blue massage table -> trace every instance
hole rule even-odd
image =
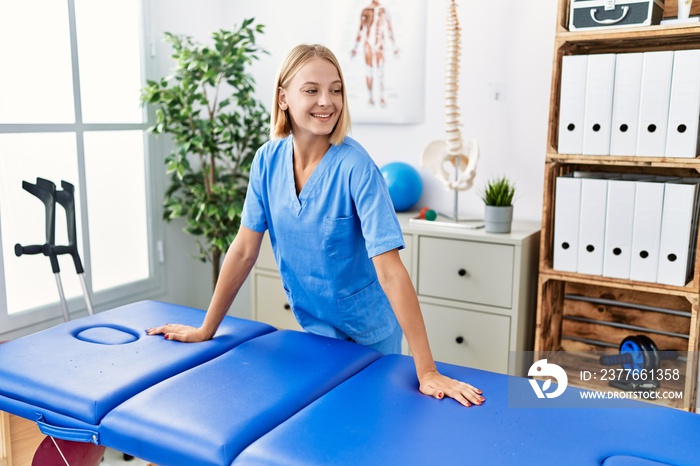
[[[199,326],[205,311],[153,301],[143,301],[76,320],[0,345],[0,409],[37,422],[42,432],[65,443],[82,442],[106,446],[160,465],[341,465],[432,464],[661,466],[700,464],[700,415],[633,401],[593,402],[586,408],[566,407],[566,397],[579,397],[579,389],[569,387],[557,403],[527,408],[513,407],[513,397],[535,397],[527,379],[439,363],[439,369],[446,375],[465,380],[482,389],[487,400],[485,405],[465,408],[450,399],[438,400],[419,394],[412,360],[405,356],[386,356],[359,345],[294,331],[279,331],[262,323],[226,316],[213,340],[192,345],[147,336],[144,329],[173,321]]]

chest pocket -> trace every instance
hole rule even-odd
[[[359,239],[359,233],[355,231],[355,219],[352,217],[328,218],[324,218],[323,228],[324,230],[324,247],[329,257],[338,258],[346,258],[352,256],[355,252]]]

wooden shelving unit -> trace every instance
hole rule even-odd
[[[612,390],[605,381],[580,381],[579,371],[601,369],[596,357],[586,356],[603,352],[615,354],[622,339],[629,335],[644,334],[652,338],[661,350],[678,350],[685,357],[676,361],[664,361],[662,368],[678,369],[682,374],[682,380],[662,384],[662,391],[670,390],[683,391],[683,398],[655,401],[660,404],[690,411],[696,410],[700,321],[700,257],[696,257],[693,276],[685,286],[673,286],[557,271],[552,268],[553,234],[556,177],[575,171],[587,171],[648,174],[700,178],[700,159],[679,159],[663,157],[646,157],[596,156],[561,154],[557,151],[561,65],[564,55],[695,49],[700,48],[700,23],[689,26],[662,26],[583,32],[567,31],[569,0],[560,0],[554,49],[548,139],[544,178],[543,217],[541,235],[535,351],[559,358],[558,363],[567,370],[570,384],[589,389],[608,391]],[[667,1],[665,16],[676,16],[675,4]]]

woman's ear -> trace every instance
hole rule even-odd
[[[287,111],[288,105],[286,101],[286,94],[283,88],[279,87],[278,100],[278,104],[279,108],[283,111]]]

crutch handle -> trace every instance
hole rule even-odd
[[[23,246],[17,243],[14,248],[15,256],[19,257],[23,255],[31,255],[42,254],[45,245],[35,245]]]
[[[18,243],[15,246],[14,250],[17,257],[24,255],[30,255],[43,254],[49,257],[52,269],[54,274],[60,272],[60,267],[58,263],[57,256],[54,254],[52,254],[52,249],[49,244],[39,245],[35,245],[23,246]]]
[[[54,258],[60,255],[68,254],[72,257],[77,274],[85,273],[75,244],[67,246],[54,246],[46,244],[43,247],[42,251],[44,255],[49,257]]]
[[[44,254],[48,256],[52,254],[56,255],[71,254],[73,248],[69,246],[58,246],[44,245]]]

